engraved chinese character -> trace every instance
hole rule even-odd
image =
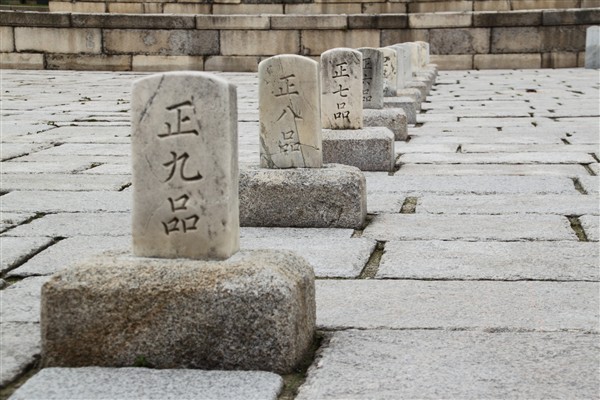
[[[189,231],[197,229],[196,225],[200,218],[196,215],[192,214],[192,215],[182,218],[175,216],[170,220],[166,222],[162,222],[165,232],[168,236],[172,232],[180,232],[185,233]],[[185,194],[175,199],[169,196],[168,200],[172,211],[174,213],[182,211],[187,211],[187,204],[190,199],[188,195]]]
[[[344,112],[340,112],[334,113],[334,119],[344,119],[349,120],[349,117],[350,111],[346,111]]]
[[[197,181],[202,179],[202,175],[198,172],[193,176],[186,176],[184,169],[185,169],[185,165],[189,157],[188,153],[184,152],[183,154],[178,156],[176,152],[170,152],[172,159],[166,163],[162,164],[165,167],[171,167],[169,175],[165,182],[167,182],[173,178],[179,164],[179,174],[180,178],[184,181]]]
[[[282,112],[282,113],[278,119],[276,120],[279,121],[287,114],[288,110],[290,111],[294,119],[302,119],[302,118],[299,112],[295,111],[289,104]]]
[[[176,199],[169,197],[168,200],[169,201],[171,206],[171,210],[174,212],[182,210],[187,210],[187,209],[186,205],[189,200],[189,196],[188,196],[184,194],[185,195],[183,195]]]
[[[371,58],[367,58],[363,59],[363,69],[372,69],[373,67]]]
[[[195,110],[192,101],[187,101],[167,107],[166,110],[171,113],[171,118],[175,118],[176,123],[165,122],[166,132],[158,135],[161,138],[178,135],[187,134],[199,135],[198,130],[194,128],[195,114]]]
[[[337,109],[344,109],[346,105],[347,104],[343,102],[341,103],[336,103]]]
[[[336,64],[332,78],[347,77],[349,77],[349,74],[347,74],[347,70],[346,65],[347,67],[347,62],[343,62],[343,63]]]
[[[177,232],[181,231],[181,232],[185,233],[189,231],[197,229],[196,225],[199,220],[199,216],[194,215],[181,219],[177,217],[173,217],[170,221],[166,222],[162,222],[166,234],[168,235],[172,232]]]
[[[278,87],[279,91],[279,93],[274,93],[275,98],[276,97],[285,96],[294,94],[298,95],[300,93],[295,89],[295,85],[291,80],[296,77],[295,76],[294,74],[290,74],[292,75],[285,76],[279,79],[280,80],[282,85]]]
[[[282,139],[279,140],[279,146],[282,152],[287,153],[300,150],[300,144],[296,137],[296,132],[293,130],[289,130],[291,131],[282,132]]]
[[[342,85],[339,85],[339,89],[336,91],[332,92],[333,94],[337,94],[339,93],[341,97],[348,97],[348,94],[344,95],[344,92],[349,91],[349,88],[343,88]]]

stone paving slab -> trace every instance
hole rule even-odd
[[[555,152],[567,152],[592,153],[597,149],[597,145],[593,144],[572,144],[574,145],[558,144],[555,145],[551,144],[465,144],[461,146],[462,153],[517,153],[540,152],[546,152],[550,153]]]
[[[1,160],[11,159],[23,156],[46,148],[52,146],[51,144],[37,143],[32,143],[29,141],[26,143],[5,143],[6,138],[3,131],[2,145],[0,148],[0,156]]]
[[[80,174],[91,175],[127,175],[131,174],[132,168],[130,164],[103,164],[80,172]]]
[[[600,177],[596,176],[583,176],[578,178],[583,188],[588,194],[592,194],[599,195],[600,193]]]
[[[3,387],[27,369],[30,365],[34,363],[41,350],[40,342],[41,342],[39,323],[16,323],[3,321],[0,324],[0,332],[2,339],[0,342],[0,357],[2,361],[2,366],[0,369],[0,387]]]
[[[362,238],[340,239],[329,238],[325,240],[318,238],[305,238],[295,239],[267,237],[269,238],[242,238],[240,244],[240,249],[277,249],[294,251],[304,257],[312,266],[317,277],[327,277],[354,278],[358,277],[368,261],[371,254],[375,248],[376,242],[371,239]]]
[[[42,277],[33,277],[22,280],[2,290],[2,307],[0,310],[0,320],[3,324],[8,322],[25,323],[37,323],[40,319],[40,304],[41,288],[44,283],[50,279],[49,275]]]
[[[36,213],[30,212],[32,213],[18,213],[6,212],[5,213],[3,209],[0,215],[0,231],[4,231],[15,226],[20,224],[34,217]]]
[[[335,330],[351,328],[364,329],[476,329],[518,331],[545,331],[580,330],[598,333],[600,313],[600,284],[596,282],[548,282],[534,281],[512,282],[472,281],[378,280],[316,280],[317,324],[320,329]]]
[[[34,253],[47,246],[52,243],[52,239],[47,237],[28,237],[24,238],[20,237],[0,237],[1,250],[0,273],[4,273],[9,270],[17,266]]]
[[[56,146],[37,152],[38,154],[45,155],[67,156],[72,155],[108,155],[127,156],[131,156],[131,147],[130,143],[117,144],[107,143],[109,144],[87,143],[80,144],[78,143],[69,143]]]
[[[3,211],[16,212],[32,212],[52,213],[105,212],[125,212],[131,210],[132,200],[132,195],[127,192],[100,191],[15,191],[2,196],[2,205]],[[88,179],[92,180],[96,177],[89,177]]]
[[[413,176],[418,175],[497,175],[550,176],[564,176],[569,177],[582,176],[586,176],[590,173],[582,166],[577,164],[528,164],[524,165],[504,164],[453,164],[451,168],[444,164],[402,164],[399,170],[395,172],[394,176],[405,175]]]
[[[18,226],[9,231],[9,236],[39,236],[60,237],[83,236],[96,236],[100,235],[113,236],[126,236],[131,234],[131,213],[60,213],[58,214],[49,214],[35,220],[28,224]]]
[[[450,331],[406,331],[384,330],[368,331],[351,330],[332,333],[327,347],[320,352],[318,362],[309,370],[307,379],[296,398],[300,400],[319,399],[399,399],[446,399],[518,398],[535,399],[560,398],[597,398],[600,381],[597,371],[600,360],[598,335],[578,333],[498,333]]]
[[[53,245],[36,255],[25,263],[7,274],[10,277],[26,277],[34,275],[50,275],[59,271],[74,263],[106,251],[123,251],[131,249],[131,237],[123,236],[117,236],[113,237],[105,236],[77,236],[64,239]],[[9,238],[14,239],[22,240],[22,238]],[[10,239],[3,237],[2,240]],[[76,253],[72,249],[77,249]]]
[[[364,231],[363,236],[382,241],[397,240],[455,240],[478,241],[516,241],[545,240],[553,241],[564,240],[578,240],[575,234],[570,227],[569,220],[565,217],[554,215],[439,215],[413,214],[381,214],[376,216]]]
[[[588,239],[588,240],[598,242],[600,239],[600,220],[598,215],[582,215],[579,219]]]
[[[2,169],[3,173],[12,174],[20,174],[24,173],[31,174],[41,174],[52,173],[67,174],[82,171],[91,167],[93,163],[87,162],[65,160],[61,160],[58,162],[45,162],[41,163],[13,161],[3,162]]]
[[[437,164],[523,164],[587,164],[595,162],[594,158],[589,154],[585,153],[571,152],[560,153],[556,152],[529,152],[525,153],[426,153],[404,154],[399,158],[399,162],[404,163]]]
[[[486,195],[470,196],[466,195],[456,196],[433,196],[427,195],[419,199],[416,209],[416,213],[431,214],[543,214],[576,215],[589,214],[600,215],[600,198],[596,195],[529,195]]]
[[[21,173],[19,174],[2,174],[3,189],[11,191],[14,190],[49,190],[53,191],[70,190],[83,191],[106,190],[119,190],[131,183],[131,177],[126,175],[105,175],[92,178],[86,175],[74,174],[29,174]]]
[[[283,385],[282,378],[274,373],[258,371],[213,371],[191,370],[156,370],[144,368],[110,368],[88,367],[86,368],[51,368],[43,369],[12,395],[11,400],[25,400],[38,399],[54,400],[75,399],[98,400],[102,399],[121,400],[137,398],[164,400],[194,399],[228,400],[232,399],[276,400]]]
[[[376,277],[390,279],[464,280],[544,280],[567,281],[599,281],[600,271],[598,264],[600,249],[596,243],[583,242],[495,242],[433,241],[394,241],[386,242],[385,248]]]
[[[393,193],[371,192],[367,192],[367,210],[368,214],[391,213],[398,213],[401,209],[406,197],[402,194]]]
[[[566,177],[490,176],[385,176],[378,175],[374,177],[370,174],[365,174],[367,181],[367,192],[383,192],[412,194],[416,195],[425,193],[448,194],[468,194],[473,195],[502,194],[579,194],[574,185],[573,180]]]
[[[20,157],[14,161],[31,162],[60,162],[63,160],[69,160],[75,162],[84,162],[106,164],[104,163],[131,165],[131,157],[112,155],[95,155],[91,156],[77,155],[63,155],[65,156],[34,153],[26,156]]]

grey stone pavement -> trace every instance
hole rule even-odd
[[[599,186],[599,79],[598,70],[564,69],[441,72],[415,126],[409,126],[410,142],[396,142],[398,170],[392,175],[382,172],[366,172],[370,221],[363,231],[344,229],[242,228],[242,248],[283,248],[297,251],[313,265],[317,276],[317,324],[323,339],[296,399],[533,398],[596,398],[600,397]],[[143,398],[214,399],[276,399],[285,381],[273,373],[132,369],[45,369],[35,375],[40,351],[39,325],[40,287],[54,273],[83,258],[104,250],[129,248],[131,198],[129,108],[131,83],[142,74],[3,70],[2,74],[1,221],[1,370],[2,398],[29,378],[12,398],[25,399],[132,399]],[[258,164],[257,75],[225,72],[223,76],[238,85],[240,166]]]

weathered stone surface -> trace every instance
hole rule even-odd
[[[357,278],[362,271],[375,247],[375,241],[367,238],[345,238],[328,236],[318,237],[311,236],[307,237],[293,237],[282,235],[269,235],[265,237],[242,237],[241,244],[241,250],[269,249],[276,250],[288,250],[293,251],[304,258],[313,268],[317,277]]]
[[[383,327],[394,329],[485,329],[491,331],[534,331],[579,330],[597,332],[600,306],[598,282],[523,282],[387,280],[317,280],[316,285],[318,314],[317,326],[327,330],[352,328],[365,329],[379,329]]]
[[[65,53],[100,53],[102,48],[102,37],[100,29],[59,28],[15,27],[14,31],[15,49],[19,52],[33,51],[38,52]]]
[[[322,127],[328,129],[361,129],[363,125],[363,101],[362,78],[362,54],[358,51],[347,48],[336,48],[324,52],[321,56],[321,117]]]
[[[511,214],[515,213],[572,215],[593,214],[600,214],[599,197],[591,195],[587,196],[577,195],[550,195],[518,194],[516,195],[483,195],[433,196],[425,195],[419,202],[416,213],[441,214]]]
[[[489,12],[480,12],[473,14],[473,26],[478,27],[497,27],[520,26],[538,26],[542,24],[542,11],[531,11],[526,11],[500,12],[497,11]]]
[[[389,97],[396,96],[398,88],[398,63],[397,54],[395,50],[391,48],[387,47],[383,47],[378,49],[383,52],[383,67],[384,89],[384,96]]]
[[[142,358],[156,368],[181,368],[267,370],[283,373],[290,372],[302,358],[312,342],[315,322],[314,272],[305,260],[291,252],[261,250],[239,253],[224,261],[178,260],[133,257],[125,254],[101,257],[89,260],[56,275],[42,288],[42,361],[44,366],[132,366]]]
[[[136,256],[151,257],[207,259],[226,259],[239,249],[239,238],[237,140],[237,102],[235,86],[221,78],[210,74],[186,72],[158,74],[134,82],[132,102],[133,196],[133,251]]]
[[[575,234],[571,229],[567,217],[554,215],[550,216],[518,215],[426,215],[404,214],[385,214],[375,216],[373,220],[364,231],[363,235],[378,240],[453,240],[486,241],[578,240]]]
[[[393,132],[396,141],[406,140],[408,136],[407,121],[407,117],[405,113],[402,109],[394,108],[388,108],[384,109],[363,109],[363,122],[365,127],[384,127]]]
[[[318,365],[310,368],[306,381],[299,391],[297,400],[320,399],[360,399],[367,398],[392,399],[397,397],[426,399],[451,398],[517,398],[542,399],[552,397],[594,398],[600,381],[596,372],[599,361],[598,334],[555,332],[515,332],[493,333],[487,332],[412,330],[408,331],[386,330],[363,331],[350,330],[333,333],[328,345],[321,353]]]
[[[363,107],[366,109],[379,109],[383,108],[383,92],[384,88],[383,71],[383,59],[384,57],[382,51],[376,48],[363,47],[358,49],[362,53],[363,65],[363,77],[362,81],[363,93]]]
[[[366,189],[365,178],[358,168],[335,164],[327,164],[321,169],[298,169],[274,170],[251,168],[240,170],[240,222],[242,226],[314,227],[361,228],[364,224],[366,216]]]
[[[2,307],[0,310],[0,318],[2,324],[10,322],[21,323],[37,323],[40,319],[40,294],[42,285],[48,281],[49,277],[32,277],[20,281],[2,290]]]
[[[579,218],[588,240],[598,242],[600,239],[600,218],[596,215],[584,215]]]
[[[300,47],[300,42],[299,31],[293,30],[225,30],[220,32],[220,54],[224,56],[235,55],[241,56],[248,55],[254,56],[259,55],[268,56],[282,54],[297,54]]]
[[[199,55],[210,55],[219,53],[219,32],[215,30],[203,30],[183,29],[179,30],[149,29],[112,29],[103,31],[105,53],[112,54],[137,53],[146,54],[175,55],[186,55],[190,56]]]
[[[196,25],[194,16],[176,15],[144,15],[143,19],[138,16],[129,15],[122,13],[111,13],[107,14],[91,13],[76,13],[71,15],[72,25],[76,27],[97,28],[149,29],[193,29]]]
[[[4,231],[15,226],[20,224],[34,217],[36,213],[21,213],[5,212],[3,211],[0,217],[0,230]]]
[[[23,277],[41,275],[50,275],[70,266],[72,264],[85,258],[91,257],[107,251],[131,251],[131,238],[124,236],[109,237],[103,236],[77,236],[62,240],[36,255],[25,263],[17,268],[8,272],[7,276],[12,277]],[[76,253],[72,249],[77,249]],[[18,238],[22,240],[25,238]]]
[[[393,171],[395,162],[394,140],[394,134],[388,129],[384,127],[367,128],[350,130],[339,130],[325,129],[322,131],[323,137],[323,158],[325,163],[334,163],[354,166],[364,171]]]
[[[10,236],[40,236],[59,237],[82,236],[95,236],[99,235],[114,236],[123,236],[131,234],[131,218],[130,213],[107,213],[103,214],[93,213],[59,213],[57,214],[49,214],[42,217],[38,218],[27,224],[20,225],[10,230]]]
[[[28,238],[4,236],[1,238],[2,250],[2,255],[0,263],[0,273],[4,273],[9,270],[14,268],[37,252],[52,243],[52,239],[47,237],[26,237]]]
[[[79,174],[55,174],[51,173],[45,174],[38,174],[16,173],[14,174],[3,174],[2,179],[2,188],[6,190],[19,190],[32,191],[37,190],[60,191],[84,191],[119,190],[130,184],[131,178],[128,176],[121,175],[99,176],[92,180],[87,175]]]
[[[417,102],[413,99],[409,97],[386,97],[384,100],[384,107],[387,109],[401,109],[406,116],[408,124],[417,124]]]
[[[204,70],[204,56],[170,55],[133,55],[131,62],[131,69],[134,71],[147,71],[154,72],[163,71],[192,70]]]
[[[452,242],[440,241],[390,241],[385,244],[385,249],[376,278],[415,279],[439,280],[446,279],[475,280],[523,280],[598,281],[600,277],[598,268],[599,250],[596,243],[566,242],[474,242],[456,241]]]
[[[191,399],[208,398],[216,400],[236,399],[275,400],[283,385],[282,378],[273,373],[258,371],[209,371],[176,369],[172,370],[160,370],[141,368],[112,368],[89,367],[85,368],[49,368],[43,369],[16,391],[11,398],[15,400],[22,400],[42,397],[49,400],[84,398],[92,400],[109,399],[122,399],[134,397],[149,399]]]
[[[459,153],[451,154],[447,153],[441,154],[407,154],[402,156],[400,161],[404,163],[439,164],[582,164],[593,163],[595,160],[590,155],[585,153],[567,152],[562,153],[556,152],[521,152],[517,153]]]
[[[270,58],[259,63],[259,109],[260,131],[260,159],[262,168],[293,168],[297,167],[320,168],[322,164],[322,150],[320,98],[321,94],[319,82],[318,63],[308,58],[295,55],[283,55]]]
[[[600,26],[592,26],[587,29],[586,34],[585,57],[585,68],[594,69],[600,68]]]
[[[14,380],[22,373],[26,370],[28,366],[34,363],[40,352],[40,328],[38,323],[18,323],[8,322],[3,320],[0,328],[2,339],[0,342],[0,356],[2,360],[2,368],[0,368],[0,386],[4,387],[9,383]]]
[[[490,41],[490,29],[478,28],[470,28],[468,29],[432,29],[430,32],[430,41],[433,53],[438,54],[484,54],[489,53]]]
[[[2,203],[3,211],[22,212],[27,212],[29,211],[42,213],[73,212],[123,212],[131,210],[131,194],[126,192],[102,191],[37,191],[16,191],[9,193],[2,197]],[[39,164],[37,163],[23,163],[26,164]]]

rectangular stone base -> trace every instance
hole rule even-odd
[[[411,89],[416,89],[420,91],[421,97],[423,100],[416,100],[418,103],[423,102],[426,97],[429,93],[430,89],[430,86],[425,82],[418,80],[413,80],[406,83],[404,90],[408,90],[409,94]],[[403,94],[399,93],[398,92],[398,96],[403,96]],[[420,104],[418,104],[418,109],[422,108],[421,107]]]
[[[391,108],[398,108],[403,110],[406,115],[408,124],[416,124],[417,105],[415,100],[409,97],[384,97],[384,108],[388,109]]]
[[[299,227],[323,228],[327,227],[360,229],[364,226],[366,218],[366,184],[364,176],[358,168],[339,164],[327,164],[322,168],[265,169],[257,168],[240,169],[239,191],[240,205],[240,226]]]
[[[363,171],[393,171],[395,162],[394,139],[394,135],[388,128],[382,127],[365,127],[367,128],[352,130],[340,130],[322,129],[323,159],[325,163],[334,163],[354,166]]]
[[[41,303],[42,363],[44,367],[67,367],[100,366],[110,367],[145,366],[161,369],[176,368],[262,370],[289,374],[305,355],[313,341],[316,319],[313,269],[303,258],[290,251],[257,250],[240,252],[225,261],[142,258],[124,254],[112,254],[94,258],[60,272],[43,286]]]
[[[426,97],[425,91],[418,88],[405,88],[396,90],[396,96],[388,96],[391,97],[407,97],[411,98],[416,101],[417,109],[421,111],[421,103],[425,101]]]
[[[400,141],[406,140],[408,136],[407,123],[407,115],[401,108],[385,108],[383,109],[363,109],[363,125],[366,127],[385,127],[393,132],[395,140]],[[398,97],[394,97],[391,99],[395,99]],[[384,97],[384,102],[387,100]]]

